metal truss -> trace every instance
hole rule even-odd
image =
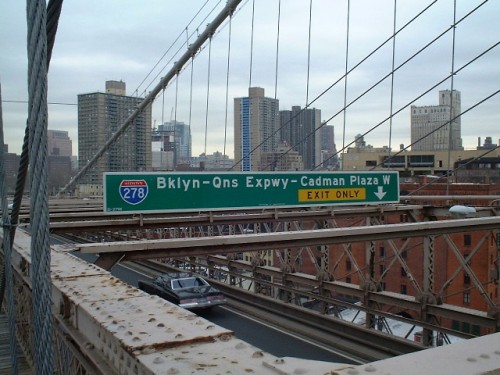
[[[442,319],[455,320],[481,326],[491,331],[499,331],[498,306],[489,296],[483,282],[468,264],[482,245],[500,228],[497,207],[485,208],[478,217],[461,220],[437,220],[436,217],[445,215],[443,210],[413,205],[390,205],[381,207],[314,208],[306,209],[249,211],[244,213],[232,212],[212,212],[189,215],[144,215],[116,218],[103,214],[92,221],[82,221],[75,217],[69,222],[54,221],[51,225],[53,233],[74,233],[80,236],[101,234],[100,240],[88,245],[74,245],[81,250],[100,254],[98,265],[108,268],[120,260],[161,259],[175,259],[177,263],[190,262],[196,267],[207,267],[210,275],[223,275],[228,284],[243,287],[254,292],[299,305],[308,300],[319,300],[321,313],[338,315],[343,306],[352,306],[335,297],[341,295],[362,302],[362,309],[366,314],[366,326],[375,329],[387,328],[386,317],[399,318],[393,314],[406,310],[422,328],[423,344],[430,345],[436,330],[446,333],[462,334],[440,327]],[[470,275],[472,285],[486,300],[488,311],[463,311],[443,302],[447,289],[463,271]],[[450,248],[460,265],[436,291],[435,246],[438,239]],[[465,260],[462,256],[458,244],[453,243],[452,233],[483,231],[484,235]],[[390,275],[398,269],[412,291],[410,295],[384,291]],[[408,262],[406,256],[419,253],[422,261],[418,268]],[[306,275],[301,270],[305,262],[310,263],[312,273]],[[359,250],[353,245],[364,243],[364,257],[359,258]],[[385,255],[382,259],[376,252],[384,248]],[[390,224],[390,217],[399,217],[396,223]],[[115,242],[120,236],[129,240]],[[249,260],[243,260],[243,253]]]

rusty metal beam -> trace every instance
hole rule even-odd
[[[225,224],[243,224],[267,222],[299,221],[310,220],[323,220],[335,217],[359,217],[379,214],[382,208],[381,206],[368,206],[364,207],[322,208],[307,210],[303,209],[272,209],[246,212],[224,211],[200,213],[189,215],[170,214],[112,215],[101,212],[90,212],[55,214],[50,214],[50,232],[57,234],[77,232],[88,232],[97,231],[142,229],[187,226],[197,226]],[[383,207],[383,211],[388,213],[397,212],[408,212],[422,209],[421,205],[389,205]]]
[[[202,256],[224,253],[230,253],[294,247],[369,241],[406,237],[413,237],[495,229],[500,227],[500,217],[489,217],[485,218],[473,218],[465,220],[446,220],[442,221],[342,228],[337,228],[318,230],[307,230],[291,232],[268,233],[190,238],[97,243],[93,244],[77,244],[76,247],[84,253],[90,253],[99,254],[120,252],[125,254],[125,260],[131,260],[167,257]]]

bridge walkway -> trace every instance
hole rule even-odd
[[[10,358],[10,341],[8,331],[8,319],[6,313],[1,311],[0,316],[0,375],[6,375],[12,373],[12,368]],[[18,347],[17,353],[18,371],[18,375],[33,375],[34,372],[29,365],[25,357],[22,352],[22,350]]]

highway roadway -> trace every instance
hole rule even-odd
[[[234,332],[237,337],[254,346],[277,357],[293,357],[330,362],[356,364],[362,363],[356,358],[350,357],[349,355],[331,350],[319,344],[313,343],[301,337],[285,331],[261,321],[257,318],[247,316],[228,306],[217,306],[210,310],[197,313],[202,317],[218,325]],[[139,279],[144,279],[146,276],[122,265],[118,265],[112,268],[111,273],[116,277],[136,287]],[[93,255],[74,253],[79,257],[93,263],[95,258]]]

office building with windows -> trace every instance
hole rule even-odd
[[[416,151],[463,150],[461,135],[461,93],[456,90],[441,90],[439,93],[439,105],[429,106],[411,106],[411,150]]]
[[[263,153],[272,152],[276,150],[280,140],[279,117],[279,100],[266,97],[264,88],[256,87],[251,87],[249,90],[249,97],[234,98],[234,157],[238,170],[247,171],[272,170],[272,165],[266,165],[267,158],[262,157]]]
[[[124,81],[106,81],[106,93],[98,92],[78,95],[78,146],[79,168],[83,168],[88,162],[105,144],[125,122],[143,100],[143,98],[126,96],[126,86]],[[151,170],[151,108],[149,104],[144,110],[121,136],[117,140],[80,181],[79,194],[89,196],[102,194],[102,178],[103,172],[142,172]]]
[[[280,126],[282,134],[282,140],[288,144],[302,156],[305,171],[306,170],[312,170],[319,167],[321,163],[321,150],[322,148],[320,127],[321,125],[321,110],[314,108],[303,109],[299,106],[293,106],[291,110],[280,110]]]
[[[170,121],[159,125],[157,129],[153,129],[153,141],[163,143],[163,151],[167,152],[172,150],[174,167],[178,164],[190,163],[192,156],[192,139],[189,125],[178,121]]]

